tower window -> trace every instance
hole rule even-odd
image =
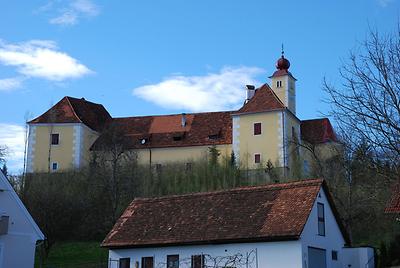
[[[277,81],[276,85],[278,89],[279,88],[282,87],[282,81],[278,80],[280,81]]]
[[[259,154],[255,154],[254,157],[254,163],[257,163],[255,164],[260,163],[261,163],[261,155]]]
[[[254,135],[261,135],[261,123],[254,123]]]
[[[58,145],[59,143],[59,134],[51,134],[51,145]]]

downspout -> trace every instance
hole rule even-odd
[[[285,120],[285,110],[283,110],[282,113],[282,133],[283,149],[282,147],[283,153],[283,171],[284,169],[283,175],[286,180],[287,173],[286,170],[287,163],[286,146],[285,135],[286,131]]]

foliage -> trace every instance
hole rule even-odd
[[[381,34],[374,30],[370,30],[368,36],[359,49],[351,53],[348,62],[344,64],[340,71],[343,82],[341,87],[334,86],[325,81],[324,88],[328,95],[327,102],[331,105],[332,111],[331,113],[343,133],[350,133],[344,138],[353,145],[367,144],[375,155],[379,155],[379,159],[386,161],[393,167],[395,172],[400,175],[399,167],[400,157],[400,129],[399,125],[400,119],[400,28],[397,32],[385,35]]]
[[[42,259],[40,249],[36,255],[35,267],[59,267],[63,268],[82,267],[107,267],[107,260],[108,254],[108,250],[100,247],[100,242],[57,242],[54,246],[47,259]]]

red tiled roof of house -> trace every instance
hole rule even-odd
[[[323,143],[331,141],[336,142],[338,141],[336,135],[330,122],[328,118],[321,118],[323,119],[301,120],[301,133],[302,139],[306,141],[314,144]]]
[[[185,114],[186,122],[186,126],[181,125],[183,114],[138,117],[114,118],[110,126],[109,131],[118,133],[123,137],[122,141],[127,149],[174,147],[190,146],[211,145],[232,144],[232,127],[231,112],[210,112],[208,113],[203,113]],[[106,130],[96,141],[92,146],[92,150],[101,150],[113,141],[109,139],[110,135]],[[145,138],[145,143],[141,142]]]
[[[67,96],[62,99],[56,104],[43,114],[27,123],[29,124],[44,123],[83,123],[92,129],[96,131],[101,131],[111,118],[110,114],[107,111],[102,105],[87,101],[84,99],[79,99]]]
[[[273,91],[268,84],[263,84],[260,88],[256,89],[254,96],[241,108],[234,114],[250,113],[259,112],[264,112],[276,110],[280,110],[285,108],[285,106],[278,97]]]
[[[326,187],[325,183],[319,179],[314,179],[295,182],[260,186],[238,188],[230,190],[153,198],[136,198],[127,208],[102,243],[103,247],[115,248],[173,245],[266,241],[299,239],[321,186]],[[331,196],[325,187],[327,196]]]
[[[392,195],[391,198],[388,203],[385,209],[385,212],[388,213],[400,213],[400,183],[398,183],[393,187],[392,191]]]

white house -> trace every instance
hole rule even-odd
[[[0,170],[0,268],[30,268],[34,267],[35,250],[37,242],[44,239],[44,235],[34,221],[6,178]]]
[[[125,211],[101,245],[109,249],[109,268],[197,268],[210,267],[261,268],[332,268],[336,267],[369,268],[374,267],[374,253],[372,248],[350,248],[350,241],[341,223],[324,180],[315,179],[288,183],[251,187],[244,187],[231,190],[144,199],[135,199]]]

